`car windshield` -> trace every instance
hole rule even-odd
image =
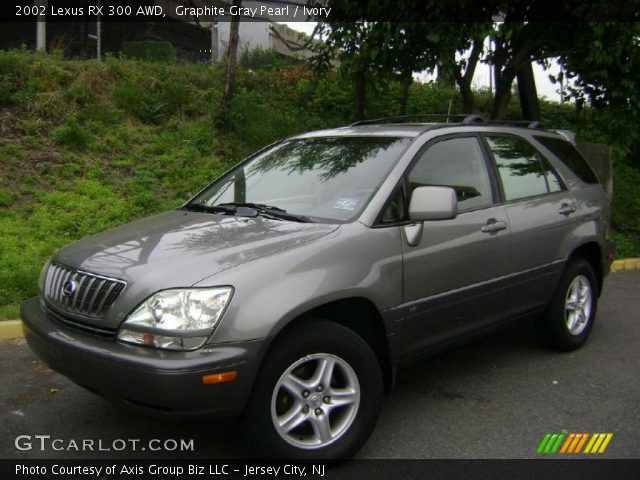
[[[210,207],[233,204],[268,207],[274,213],[276,208],[290,215],[303,217],[311,221],[329,221],[346,222],[355,219],[367,204],[410,141],[406,138],[372,137],[324,137],[286,141],[268,150],[229,172],[195,197],[188,205],[192,207]]]

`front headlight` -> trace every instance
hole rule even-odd
[[[219,322],[234,290],[230,287],[208,288],[174,289],[162,291],[152,295],[126,317],[118,333],[118,340],[125,342],[139,344],[157,348],[176,350],[192,350],[201,347]]]

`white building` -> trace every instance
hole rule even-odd
[[[257,49],[274,50],[283,55],[302,59],[307,58],[315,54],[310,48],[299,49],[310,39],[307,35],[292,29],[283,24],[273,22],[268,20],[252,21],[247,19],[240,21],[238,54]],[[230,22],[226,21],[217,23],[217,60],[222,59],[226,51],[229,37]]]

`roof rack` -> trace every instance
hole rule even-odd
[[[546,128],[541,121],[521,120],[510,120],[498,121],[492,120],[484,123],[495,125],[516,126],[531,129],[546,130]]]
[[[423,118],[439,118],[437,119],[445,118],[448,124],[449,119],[457,118],[455,119],[462,119],[462,123],[478,123],[483,121],[478,115],[472,114],[413,114],[411,115],[404,115],[385,117],[378,118],[358,121],[351,124],[349,126],[369,125],[374,124],[401,122],[408,120],[413,120]]]
[[[483,120],[479,115],[475,114],[416,114],[414,115],[405,115],[386,117],[357,121],[349,125],[350,127],[354,126],[380,124],[428,118],[446,119],[446,123],[449,123],[449,119],[462,119],[455,123],[460,123],[464,125],[477,124],[514,126],[532,129],[543,130],[547,130],[541,121],[524,120],[488,121]]]

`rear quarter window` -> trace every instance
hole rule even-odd
[[[598,178],[587,162],[572,144],[567,141],[557,138],[542,136],[535,136],[535,139],[548,149],[566,165],[571,169],[573,173],[586,183],[591,184],[595,184],[599,183]]]

